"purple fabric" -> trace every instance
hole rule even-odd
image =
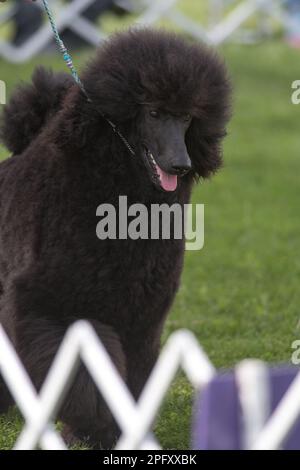
[[[239,403],[233,373],[227,373],[227,374],[216,376],[205,389],[197,400],[195,408],[193,428],[193,437],[192,448],[196,450],[217,450],[238,449],[241,447],[240,438],[241,434],[240,429],[239,417],[240,413],[239,408]]]
[[[239,402],[234,372],[227,372],[229,373],[217,375],[210,383],[196,400],[194,408],[192,439],[192,448],[196,450],[240,450],[242,447],[243,428],[242,430],[242,414]],[[282,397],[285,393],[299,370],[294,367],[281,367],[274,369],[270,369],[271,391],[271,410],[274,411]],[[300,450],[300,421],[299,419],[282,447],[287,450]]]

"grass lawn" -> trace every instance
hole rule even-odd
[[[291,81],[299,78],[299,52],[291,50],[281,43],[275,41],[252,46],[227,45],[221,52],[225,57],[232,75],[235,93],[234,114],[225,146],[225,167],[211,182],[199,186],[194,190],[193,201],[205,204],[205,246],[201,252],[187,252],[181,288],[165,327],[163,339],[179,328],[188,328],[193,331],[217,368],[230,367],[243,358],[253,357],[272,362],[290,362],[292,340],[300,337],[297,327],[299,319],[300,294],[299,285],[300,273],[299,242],[300,224],[299,211],[300,137],[300,107],[290,104]],[[183,375],[179,375],[164,404],[156,426],[156,433],[164,448],[183,449],[188,447],[191,411],[193,399],[192,390]],[[0,61],[0,79],[6,80],[9,91],[19,79],[28,79],[35,64],[42,63],[61,70],[64,66],[57,57],[50,56],[37,59],[25,65],[10,65]],[[9,415],[0,417],[0,448],[11,448],[22,423],[18,412],[12,411]],[[9,156],[4,149],[0,149],[0,159]]]

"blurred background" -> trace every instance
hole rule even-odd
[[[292,82],[300,78],[300,0],[256,0],[251,1],[211,0],[126,0],[122,1],[98,0],[79,0],[60,2],[49,1],[53,9],[64,40],[79,70],[100,40],[114,31],[136,23],[146,23],[175,30],[196,40],[203,40],[215,46],[227,62],[234,86],[234,112],[224,148],[224,169],[211,181],[200,185],[194,190],[193,201],[205,204],[205,246],[201,252],[187,252],[181,288],[165,328],[164,341],[176,328],[189,328],[194,332],[216,366],[228,368],[245,357],[255,357],[271,362],[290,362],[292,341],[300,338],[300,221],[299,214],[300,190],[300,107],[291,103]],[[65,70],[65,66],[56,48],[40,1],[9,0],[0,4],[0,79],[6,83],[7,96],[19,80],[28,80],[35,66],[41,64],[56,70]],[[191,387],[180,374],[165,403],[156,431],[164,448],[188,448],[192,395]],[[15,411],[8,416],[0,417],[0,448],[10,448],[21,424],[21,419]],[[0,159],[9,157],[7,150],[0,146]]]

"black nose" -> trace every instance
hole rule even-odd
[[[177,175],[181,177],[188,173],[191,169],[191,166],[189,165],[173,165],[172,168],[172,173]]]

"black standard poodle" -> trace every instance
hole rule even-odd
[[[39,68],[34,72],[31,84],[23,84],[17,89],[4,109],[1,125],[1,138],[13,155],[0,164],[0,320],[12,341],[36,388],[40,388],[68,326],[78,319],[88,319],[98,334],[133,396],[137,399],[158,356],[162,328],[178,287],[182,269],[185,241],[181,239],[112,237],[97,237],[96,228],[99,221],[96,212],[99,204],[110,203],[118,210],[119,195],[126,196],[128,205],[140,203],[149,208],[153,204],[188,204],[194,181],[211,176],[222,165],[221,144],[230,113],[230,85],[224,64],[215,53],[205,46],[164,31],[148,29],[138,29],[115,34],[101,46],[82,74],[86,95],[67,73],[55,73]],[[63,434],[69,443],[87,439],[91,446],[107,448],[113,445],[120,431],[83,365],[59,413],[59,418],[64,424]],[[3,413],[12,402],[3,380],[0,384],[0,408]],[[115,123],[135,154],[127,147],[108,121]]]

